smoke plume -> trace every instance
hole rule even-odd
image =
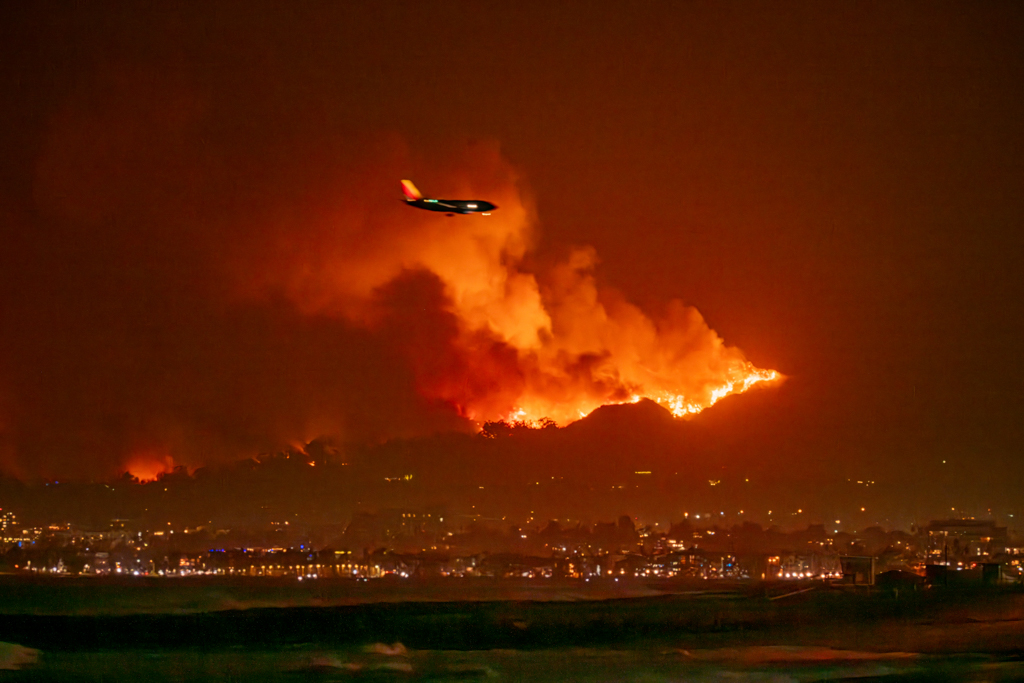
[[[592,247],[578,247],[546,272],[529,272],[524,266],[535,243],[535,212],[512,167],[503,159],[496,144],[476,144],[441,167],[413,163],[400,152],[386,173],[377,168],[356,188],[335,187],[332,205],[317,217],[279,222],[266,249],[265,278],[239,283],[251,295],[282,294],[307,315],[339,316],[394,339],[413,368],[421,395],[444,402],[472,421],[552,419],[561,424],[577,420],[600,405],[652,398],[679,415],[698,413],[724,396],[778,375],[755,368],[737,348],[727,347],[694,307],[672,300],[662,318],[653,320],[613,290],[599,288],[594,273],[599,258]],[[411,209],[394,200],[396,178],[414,168],[429,191],[440,197],[488,199],[501,207],[490,215],[447,216]]]
[[[92,476],[131,469],[146,476],[179,464],[198,466],[331,436],[341,440],[371,440],[448,430],[472,431],[488,420],[551,418],[564,425],[601,405],[651,397],[680,415],[699,411],[722,396],[769,377],[724,343],[693,308],[675,301],[655,320],[594,279],[598,256],[587,246],[575,249],[553,267],[535,267],[538,223],[528,189],[494,143],[475,143],[417,155],[397,135],[358,136],[275,128],[276,120],[263,121],[256,130],[225,123],[248,120],[171,70],[104,63],[55,107],[39,134],[25,193],[5,196],[0,278],[0,459],[5,471],[21,475]],[[408,176],[432,196],[487,199],[500,207],[491,215],[445,216],[404,206],[397,181]]]

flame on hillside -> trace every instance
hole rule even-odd
[[[545,418],[553,419],[560,424],[565,424],[587,416],[591,412],[602,405],[614,405],[628,403],[636,403],[645,398],[652,400],[668,410],[674,417],[681,418],[694,415],[713,405],[726,396],[745,392],[752,386],[761,382],[771,382],[783,378],[777,371],[759,369],[748,363],[736,370],[742,375],[738,380],[725,380],[723,384],[710,390],[706,395],[694,397],[666,392],[655,392],[632,395],[627,401],[608,400],[596,403],[592,401],[563,407],[552,406],[542,399],[534,404],[524,401],[522,405],[533,406],[529,409],[518,406],[508,415],[501,419],[506,422],[522,424],[536,428],[543,427]],[[554,419],[551,415],[559,415],[562,419]],[[571,415],[572,410],[576,410],[576,416]]]

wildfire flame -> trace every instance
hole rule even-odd
[[[174,459],[165,453],[147,450],[137,452],[130,456],[125,466],[125,471],[142,482],[155,481],[161,475],[171,472],[174,468]]]
[[[711,389],[706,398],[690,398],[681,394],[674,395],[666,392],[645,394],[635,394],[625,401],[607,400],[600,402],[593,401],[567,406],[563,409],[540,402],[538,407],[531,410],[518,406],[502,419],[507,422],[523,424],[533,427],[540,427],[544,418],[555,419],[550,416],[557,413],[562,419],[555,421],[564,424],[576,420],[568,412],[575,409],[580,420],[601,405],[617,405],[627,403],[636,403],[645,398],[654,401],[671,412],[674,417],[681,418],[697,414],[716,403],[726,396],[745,392],[752,386],[758,383],[778,380],[782,377],[777,371],[758,369],[749,364],[740,371],[747,373],[737,380],[727,380],[720,386]]]
[[[338,207],[326,220],[307,227],[298,238],[291,229],[274,249],[275,258],[290,253],[283,269],[260,269],[273,275],[266,285],[283,292],[308,314],[339,314],[374,329],[386,328],[389,317],[401,319],[399,344],[415,372],[419,391],[427,398],[448,402],[461,414],[479,423],[496,419],[536,425],[546,418],[565,425],[604,405],[652,399],[679,417],[696,414],[725,397],[782,377],[775,371],[756,368],[737,348],[727,346],[696,309],[674,300],[656,321],[611,289],[599,287],[593,274],[599,259],[591,247],[576,248],[558,264],[541,272],[529,272],[522,266],[533,245],[534,211],[519,189],[515,174],[496,149],[476,147],[458,166],[469,182],[456,173],[443,184],[450,196],[485,197],[503,208],[490,216],[445,217],[404,207],[351,211],[358,204],[360,191],[342,192]],[[451,329],[441,338],[420,332],[436,323],[427,304],[389,309],[388,289],[410,273],[428,273],[443,291],[441,308]]]

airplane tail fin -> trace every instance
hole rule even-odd
[[[401,182],[403,192],[408,201],[414,201],[422,199],[422,195],[411,181],[403,179]]]

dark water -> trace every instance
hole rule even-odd
[[[851,593],[826,587],[779,600],[773,586],[756,586],[706,592],[683,586],[599,586],[492,583],[321,585],[314,589],[287,584],[223,582],[13,582],[0,580],[0,641],[18,646],[0,646],[0,683],[7,681],[478,681],[993,681],[1024,681],[1024,595],[1015,591],[927,592],[911,595]]]
[[[381,681],[425,680],[442,681],[571,681],[702,682],[893,681],[1024,681],[1024,663],[1015,658],[975,655],[939,656],[874,653],[798,647],[763,647],[720,650],[683,650],[652,648],[579,648],[565,649],[458,651],[405,650],[399,646],[329,649],[305,647],[268,651],[239,648],[213,651],[197,650],[42,652],[35,663],[16,671],[0,671],[1,681]]]

